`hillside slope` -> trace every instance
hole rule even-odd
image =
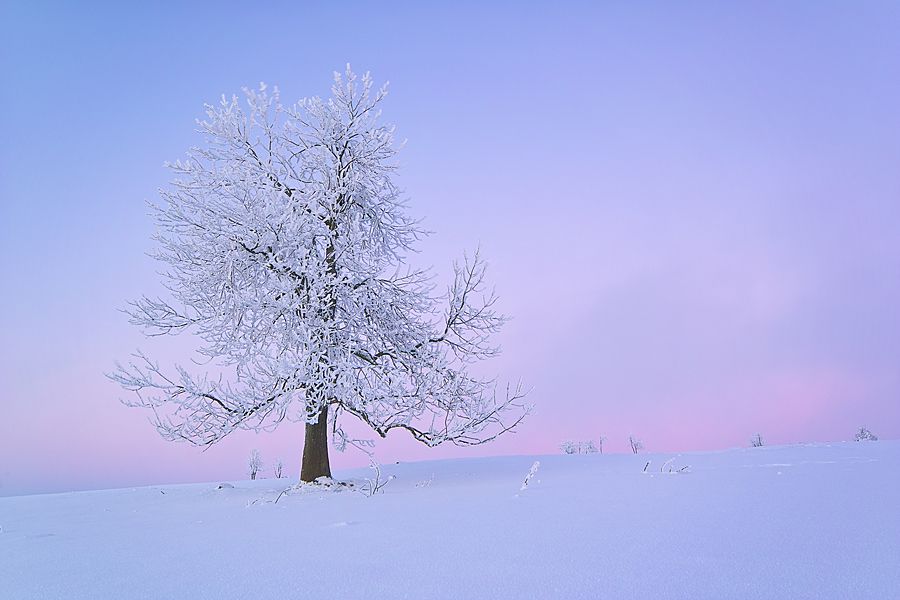
[[[756,598],[900,598],[900,441],[800,445],[681,454],[516,456],[383,465],[381,475],[397,477],[372,497],[353,491],[294,490],[277,498],[290,480],[232,481],[233,487],[199,484],[0,498],[0,598],[212,598]],[[336,474],[359,485],[372,471],[362,469]],[[535,460],[541,465],[526,490],[519,489]]]

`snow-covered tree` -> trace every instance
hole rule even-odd
[[[764,441],[763,437],[760,433],[756,433],[751,436],[749,443],[750,447],[760,447],[764,446]]]
[[[857,441],[876,441],[879,439],[873,434],[865,426],[861,426],[858,431],[855,435],[854,440]]]
[[[570,440],[565,440],[559,444],[558,448],[567,454],[591,454],[599,452],[592,440],[575,442]]]
[[[603,442],[607,440],[607,438],[601,435],[600,435],[598,439],[598,443],[597,448],[598,446],[598,451],[601,455],[603,453],[602,448]]]
[[[283,460],[280,458],[275,458],[273,464],[273,468],[275,476],[278,480],[282,477],[283,467]]]
[[[454,278],[445,295],[435,298],[429,274],[406,265],[404,256],[425,233],[406,213],[405,200],[396,183],[392,126],[379,123],[379,107],[387,89],[374,90],[368,74],[360,80],[348,68],[344,76],[336,73],[332,99],[311,98],[290,107],[281,104],[278,91],[246,90],[246,109],[235,96],[207,109],[207,120],[197,122],[206,144],[191,149],[186,160],[169,165],[176,177],[161,206],[151,205],[158,226],[156,258],[166,264],[165,279],[170,298],[143,298],[130,304],[130,320],[148,335],[176,334],[189,329],[201,338],[199,354],[234,373],[228,378],[194,375],[179,365],[169,374],[138,350],[129,366],[118,365],[110,377],[137,396],[125,404],[153,409],[155,425],[163,437],[207,447],[237,429],[265,430],[288,418],[307,423],[300,479],[311,481],[330,474],[328,451],[329,428],[339,446],[345,438],[339,420],[344,413],[359,418],[381,436],[401,428],[426,445],[483,443],[515,427],[528,411],[519,387],[497,394],[495,380],[471,375],[468,365],[500,353],[489,339],[507,319],[494,311],[495,295],[484,291],[485,263],[478,251],[454,265]]]
[[[644,449],[644,445],[640,439],[636,439],[633,435],[629,435],[628,441],[632,450],[634,454],[637,454],[639,451]]]
[[[255,448],[251,449],[250,454],[247,460],[247,467],[248,473],[251,477],[251,480],[255,480],[257,475],[263,468],[263,463],[261,459],[261,455],[259,450]]]

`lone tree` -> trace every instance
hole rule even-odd
[[[261,455],[259,450],[253,447],[247,460],[247,468],[252,480],[255,480],[258,472],[262,470],[264,465],[261,459]]]
[[[139,351],[109,377],[137,396],[124,404],[153,409],[155,426],[164,438],[208,447],[237,429],[265,430],[287,419],[306,422],[301,474],[303,482],[331,475],[328,453],[329,429],[340,449],[347,441],[339,423],[345,413],[360,419],[383,438],[391,429],[404,429],[429,447],[448,442],[463,446],[484,443],[515,427],[528,412],[519,386],[498,396],[495,381],[470,375],[468,366],[500,352],[488,339],[508,319],[494,311],[495,294],[484,292],[485,263],[478,252],[453,266],[455,275],[445,296],[433,297],[430,275],[405,264],[404,256],[425,233],[406,213],[405,199],[393,180],[397,167],[391,126],[378,123],[386,86],[374,92],[368,74],[360,80],[348,68],[344,76],[336,72],[332,99],[311,98],[287,108],[280,103],[278,91],[246,90],[247,109],[235,97],[207,110],[207,120],[197,123],[207,142],[191,149],[186,160],[167,165],[176,174],[172,191],[160,191],[166,205],[151,205],[158,227],[154,257],[168,265],[164,275],[170,299],[143,298],[128,305],[129,319],[149,336],[194,331],[202,341],[198,353],[233,372],[233,377],[212,379],[179,366],[169,375]]]
[[[856,434],[855,433],[854,440],[857,441],[877,441],[878,439],[867,427],[861,426]]]
[[[631,448],[634,454],[640,453],[638,452],[644,449],[644,446],[641,440],[636,438],[632,435],[629,435],[628,440]]]

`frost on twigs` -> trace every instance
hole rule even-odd
[[[520,490],[521,491],[526,490],[530,481],[536,473],[540,465],[540,461],[535,461],[525,479]]]
[[[374,478],[366,478],[366,483],[359,487],[359,491],[368,497],[372,496],[379,492],[383,492],[383,488],[392,480],[396,478],[393,474],[386,479],[382,479],[380,468],[380,465],[374,461],[370,461],[370,467],[374,472]]]
[[[567,454],[591,454],[598,453],[598,449],[592,440],[575,442],[570,440],[565,440],[559,444],[558,448]]]
[[[640,453],[638,452],[644,449],[644,446],[641,440],[636,438],[632,435],[629,435],[628,440],[631,448],[634,454]]]
[[[685,471],[691,467],[685,466],[680,468],[676,470],[675,468],[669,465],[676,459],[682,455],[679,455],[664,462],[660,469],[660,473],[662,474],[666,473],[666,469],[668,466],[668,473],[681,473]]]
[[[479,249],[453,264],[453,279],[444,295],[435,295],[429,272],[409,267],[404,258],[427,233],[407,214],[406,199],[394,180],[398,166],[392,126],[380,122],[380,105],[387,88],[374,89],[368,75],[358,79],[349,69],[335,76],[332,99],[311,98],[290,106],[282,105],[278,91],[244,89],[245,99],[223,97],[197,125],[206,142],[191,149],[186,159],[168,165],[174,175],[170,189],[161,191],[162,203],[150,206],[157,225],[155,258],[162,263],[167,298],[142,297],[128,305],[129,320],[149,337],[191,331],[200,341],[198,364],[211,362],[225,374],[215,379],[179,366],[167,370],[138,351],[127,365],[117,363],[110,378],[135,395],[124,403],[153,410],[153,423],[165,439],[208,447],[237,429],[269,430],[286,419],[305,422],[313,472],[300,475],[308,481],[329,473],[326,438],[316,427],[329,427],[338,448],[350,443],[368,451],[365,440],[348,440],[338,424],[344,415],[355,416],[381,437],[401,428],[429,447],[448,442],[464,446],[483,443],[513,429],[529,411],[519,385],[500,387],[495,380],[471,374],[470,364],[499,355],[500,349],[490,338],[509,319],[495,310],[497,298],[485,281],[486,263]]]
[[[751,436],[749,443],[750,447],[764,447],[764,441],[763,437],[760,433],[756,433]]]
[[[312,482],[307,482],[301,481],[296,484],[282,490],[274,502],[276,503],[284,496],[298,495],[302,496],[307,494],[328,492],[329,493],[339,493],[345,491],[356,491],[359,487],[356,481],[340,481],[327,477],[321,477]]]
[[[370,467],[373,471],[373,477],[365,479],[363,483],[358,480],[339,481],[328,477],[320,477],[312,482],[301,481],[285,490],[279,495],[279,499],[284,495],[301,494],[327,492],[336,493],[344,491],[355,491],[369,497],[383,491],[384,487],[397,476],[392,475],[386,478],[382,476],[380,465],[370,460]]]
[[[259,450],[255,448],[252,448],[246,464],[248,473],[251,477],[251,480],[255,480],[258,474],[263,468],[263,463],[261,459],[261,455]]]
[[[875,435],[870,432],[865,426],[861,426],[856,434],[855,433],[854,440],[857,441],[877,441],[878,439]]]
[[[678,456],[671,458],[663,463],[660,469],[660,474],[676,474],[686,472],[691,467],[688,465],[677,469],[669,465],[677,458],[681,456],[679,454]],[[648,469],[652,461],[647,461],[642,471],[644,473],[648,473]]]

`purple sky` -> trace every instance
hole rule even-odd
[[[452,260],[481,242],[505,313],[515,317],[498,337],[505,354],[484,367],[505,382],[521,377],[536,411],[513,436],[473,449],[428,449],[398,434],[378,444],[379,462],[490,454],[553,453],[560,440],[608,438],[604,450],[624,453],[631,432],[650,450],[671,452],[744,446],[756,431],[772,444],[850,439],[861,423],[883,438],[900,438],[900,35],[898,3],[546,3],[456,3],[435,8],[434,3],[274,3],[251,9],[245,4],[153,3],[130,9],[116,3],[4,2],[0,16],[0,266],[0,495],[244,477],[244,458],[255,445],[268,463],[280,455],[289,474],[299,471],[302,426],[288,424],[274,434],[241,433],[206,452],[161,440],[142,412],[119,404],[123,392],[102,375],[138,347],[165,365],[184,358],[192,340],[145,341],[119,311],[127,300],[161,289],[149,252],[154,226],[145,205],[171,177],[161,163],[180,158],[200,138],[192,131],[204,105],[263,81],[281,88],[283,101],[329,93],[332,73],[347,64],[391,84],[383,115],[406,140],[400,182],[432,235],[416,259],[446,277]],[[331,453],[335,468],[368,464],[364,455]]]

